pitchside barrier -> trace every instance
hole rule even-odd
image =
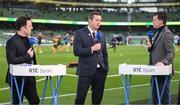
[[[38,65],[22,64],[16,65],[10,64],[11,83],[11,87],[12,87],[13,87],[13,83],[14,81],[15,85],[17,91],[20,104],[21,105],[22,103],[23,92],[24,82],[24,78],[23,78],[21,86],[21,88],[18,88],[17,79],[16,81],[16,76],[46,76],[46,81],[45,81],[43,93],[42,98],[42,104],[44,104],[44,99],[46,91],[48,80],[48,79],[50,80],[50,84],[52,91],[52,97],[51,104],[59,105],[58,104],[58,94],[61,81],[63,77],[63,75],[66,75],[66,66],[61,64],[55,65]],[[56,76],[56,87],[54,91],[54,89],[52,80],[52,76]],[[14,102],[12,102],[13,100],[12,98],[13,94],[13,89],[11,88],[11,104]]]
[[[130,88],[132,75],[151,75],[152,77],[151,85],[150,98],[150,104],[152,104],[152,96],[153,88],[152,88],[155,82],[156,86],[157,93],[158,99],[158,105],[161,105],[161,101],[163,93],[164,93],[164,89],[166,85],[169,78],[168,79],[169,74],[170,76],[172,72],[172,65],[162,66],[158,66],[142,65],[138,65],[124,64],[120,64],[119,67],[119,74],[121,75],[124,88],[125,96],[125,104],[128,105],[129,105]],[[166,76],[166,80],[165,78],[162,90],[159,90],[159,88],[157,79],[156,75],[157,76],[159,75],[164,75]],[[169,98],[170,98],[170,93],[171,95],[170,90],[168,94]]]

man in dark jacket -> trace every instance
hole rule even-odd
[[[92,104],[100,104],[102,100],[104,89],[105,82],[107,74],[109,68],[108,63],[108,55],[106,46],[106,42],[105,37],[103,33],[98,31],[101,21],[101,15],[99,12],[95,11],[89,14],[88,21],[88,26],[85,27],[76,31],[75,33],[74,44],[74,55],[79,57],[78,62],[77,72],[79,77],[78,79],[77,94],[75,102],[75,104],[84,104],[88,89],[91,85],[92,95]]]
[[[20,16],[22,17],[18,17],[15,24],[17,29],[17,31],[15,35],[10,38],[7,42],[6,47],[6,55],[8,66],[8,70],[6,80],[6,81],[11,87],[10,82],[10,77],[9,68],[10,64],[20,64],[24,63],[31,64],[36,64],[36,59],[35,54],[29,43],[28,38],[30,35],[33,28],[31,18],[24,16]],[[25,96],[29,102],[29,104],[39,104],[39,97],[37,93],[36,86],[36,82],[35,77],[31,76],[27,77],[16,76],[18,87],[20,90],[23,77],[25,79],[24,83],[23,96]],[[16,88],[14,83],[13,82],[13,87],[10,88],[13,88],[13,104],[19,104],[19,100]]]

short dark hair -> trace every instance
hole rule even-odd
[[[31,20],[31,18],[26,16],[21,16],[17,18],[15,24],[15,25],[18,31],[19,29],[20,31],[20,28],[26,25],[28,20]]]
[[[167,14],[164,12],[158,12],[154,14],[154,16],[157,15],[159,20],[162,20],[164,25],[166,25],[167,18]]]
[[[88,17],[88,19],[92,20],[94,15],[100,15],[101,17],[101,12],[97,11],[94,11],[90,13]]]

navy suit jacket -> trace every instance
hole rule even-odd
[[[101,44],[101,48],[99,52],[93,53],[91,52],[91,48],[95,43],[88,28],[87,27],[83,27],[85,28],[80,29],[75,32],[74,44],[73,48],[74,52],[74,55],[79,57],[78,62],[77,72],[79,76],[89,76],[94,75],[97,69],[97,65],[99,61],[102,70],[108,71],[109,68],[108,63],[108,55],[106,45],[106,41],[105,37],[103,33],[102,32],[101,37],[99,41]]]

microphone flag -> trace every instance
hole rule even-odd
[[[95,43],[99,43],[101,39],[103,33],[101,32],[96,32],[95,39]]]
[[[29,44],[32,48],[33,44],[35,44],[37,42],[37,38],[33,36],[32,35],[29,39]]]
[[[147,34],[149,42],[152,44],[152,39],[154,36],[154,32],[152,31],[148,31]]]

